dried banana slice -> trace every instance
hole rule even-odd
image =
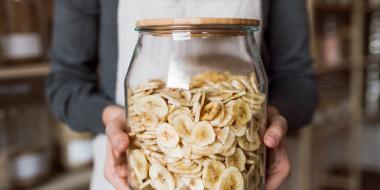
[[[136,136],[138,139],[142,139],[146,140],[149,139],[147,140],[155,139],[157,138],[157,134],[147,133],[149,132],[145,132],[141,134],[136,134]]]
[[[138,189],[136,188],[140,187],[141,183],[139,179],[137,177],[133,170],[128,174],[128,180],[130,186],[131,184],[131,187]]]
[[[175,182],[176,190],[185,190],[186,186],[186,185],[183,181],[182,183],[181,175],[179,174],[173,174],[173,176],[175,180]]]
[[[218,114],[221,110],[223,105],[221,102],[217,101],[215,102],[211,102],[204,106],[204,107],[201,114],[201,119],[204,120],[211,121],[215,119]]]
[[[216,141],[210,145],[201,147],[202,146],[198,146],[194,145],[192,147],[192,153],[195,155],[206,156],[212,154],[218,154],[222,152],[223,150],[223,145],[219,142]]]
[[[188,175],[192,175],[197,173],[201,171],[202,167],[202,165],[192,160],[186,160],[184,159],[179,162],[175,163],[169,163],[167,166],[168,170],[175,173]]]
[[[145,140],[140,140],[141,143],[148,146],[157,145],[157,140],[155,139],[147,140],[143,139]]]
[[[151,179],[151,182],[154,188],[158,190],[174,190],[175,188],[175,180],[171,173],[163,166],[159,164],[152,164],[152,165],[149,170],[149,175]]]
[[[130,167],[131,167],[138,180],[141,182],[145,179],[146,179],[148,175],[149,165],[146,158],[144,153],[141,151],[137,149],[133,150],[128,154],[128,155]]]
[[[234,78],[239,82],[246,88],[249,93],[254,93],[254,91],[251,85],[250,84],[248,77],[240,75],[241,76],[236,76],[232,77]]]
[[[260,156],[252,152],[245,152],[245,154],[247,159],[246,163],[247,161],[247,164],[252,165],[258,165],[260,162]]]
[[[163,165],[167,165],[168,161],[166,156],[163,153],[150,151],[150,152],[152,152],[147,157],[149,161],[156,161],[153,163],[157,163]],[[150,150],[143,150],[145,154],[146,155],[147,155],[146,151],[148,151]]]
[[[157,145],[151,145],[145,144],[144,140],[142,143],[142,146],[140,146],[144,149],[146,149],[154,152],[158,152],[162,151],[160,147]]]
[[[146,157],[150,164],[157,164],[166,165],[167,163],[167,161],[166,160],[158,159],[154,157],[146,155]]]
[[[158,96],[154,95],[150,95],[141,98],[137,100],[136,101],[133,105],[133,107],[136,112],[136,113],[141,114],[145,112],[151,112],[161,118],[165,116],[168,112],[168,107],[165,101],[165,100]]]
[[[249,103],[253,105],[257,105],[261,106],[265,101],[265,95],[264,95],[260,93],[258,94],[246,94],[246,95],[242,97],[242,99]]]
[[[259,185],[260,181],[260,176],[259,169],[254,165],[252,165],[249,169],[247,174],[248,182],[248,186],[251,187],[257,187]]]
[[[244,101],[242,99],[238,99],[237,101],[236,99],[236,104],[235,104],[233,109],[234,115],[235,120],[238,125],[245,125],[250,121],[252,117],[252,113],[250,108],[248,104]]]
[[[238,137],[237,140],[239,147],[241,147],[243,150],[248,151],[253,151],[257,150],[260,146],[260,141],[256,141],[253,143],[249,142],[246,138],[246,137],[242,136],[244,137]]]
[[[130,105],[134,103],[139,99],[146,96],[151,95],[145,92],[139,92],[141,93],[136,93],[131,96],[127,101],[128,101],[128,105]]]
[[[223,156],[227,157],[233,155],[237,147],[236,148],[237,142],[238,141],[234,141],[234,142],[231,147],[227,148],[226,147],[223,151],[222,150],[220,154]]]
[[[192,98],[192,94],[190,90],[185,90],[181,92],[181,96],[182,96],[185,101],[186,99],[186,102],[191,102]]]
[[[181,174],[182,177],[189,178],[201,178],[202,174],[202,170],[198,172],[193,174]]]
[[[235,136],[240,137],[244,136],[246,133],[247,127],[246,125],[242,125],[234,124],[230,126],[230,130],[232,131]]]
[[[246,90],[245,86],[242,84],[237,80],[233,79],[230,83],[233,88],[240,90]]]
[[[146,181],[142,184],[141,185],[139,188],[141,190],[154,190],[154,189],[151,183],[151,180],[148,180]]]
[[[245,91],[241,91],[241,92],[235,94],[229,98],[221,102],[224,103],[229,102],[229,101],[237,99],[245,95],[247,93]]]
[[[192,113],[194,117],[194,119],[197,123],[200,120],[201,112],[203,106],[205,101],[205,93],[203,90],[198,92],[194,95],[192,102],[193,102]]]
[[[130,124],[129,127],[130,132],[134,133],[135,134],[144,132],[146,129],[145,125],[141,124],[136,123],[138,124],[133,123],[135,124]]]
[[[244,180],[242,175],[240,171],[236,167],[232,166],[230,166],[223,172],[218,182],[216,190],[244,190]]]
[[[236,107],[236,101],[232,101],[228,102],[225,106],[225,114],[223,119],[219,125],[222,126],[226,126],[231,125],[234,121],[235,120],[234,115],[235,115],[234,110],[235,112],[234,107]]]
[[[204,162],[203,167],[202,177],[202,181],[205,187],[209,189],[216,189],[217,184],[222,174],[225,169],[225,165],[222,162],[210,159]]]
[[[189,142],[191,139],[191,132],[194,126],[194,122],[192,118],[192,117],[187,114],[181,114],[172,119],[171,123],[179,136],[181,137],[183,141]]]
[[[259,141],[259,136],[258,131],[254,128],[256,127],[249,127],[246,131],[245,135],[248,142],[249,141],[251,143],[256,143],[254,142]]]
[[[209,122],[205,121],[201,121],[201,122],[196,123],[193,128],[191,134],[191,142],[196,146],[206,146],[214,142],[216,137],[215,133],[212,126]]]
[[[168,100],[168,103],[172,104],[176,106],[183,106],[187,107],[191,106],[190,102],[187,101],[182,95],[180,90],[174,89],[163,89],[159,91],[159,92],[161,96]]]
[[[237,148],[234,153],[234,154],[226,158],[226,165],[227,167],[231,166],[235,166],[237,168],[241,171],[245,170],[246,158],[246,157],[243,151],[239,148]]]
[[[210,154],[207,156],[211,159],[219,161],[225,161],[225,157],[214,154]]]
[[[228,80],[230,76],[228,73],[224,73],[212,71],[208,71],[210,72],[205,72],[197,75],[192,78],[190,82],[190,88],[196,88],[203,87],[210,84]]]
[[[222,128],[216,128],[214,129],[216,134],[217,139],[223,144],[225,143],[228,137],[230,129],[231,128],[227,126],[221,129]]]
[[[171,123],[172,124],[174,119],[178,116],[183,115],[189,115],[187,116],[192,117],[192,113],[190,109],[186,107],[178,107],[173,110],[173,111],[169,113],[167,118],[169,123]]]
[[[211,122],[212,125],[217,127],[221,127],[223,125],[221,125],[224,119],[226,113],[226,109],[225,106],[222,106],[220,111],[218,113],[216,117]]]
[[[142,118],[141,116],[137,114],[133,114],[129,113],[128,116],[128,122],[131,124],[133,124],[142,122]]]
[[[152,81],[148,81],[148,82],[141,85],[136,89],[134,93],[137,93],[150,90],[154,90],[163,88],[166,85],[160,80],[150,80]]]
[[[204,190],[204,186],[202,180],[203,179],[197,178],[191,178],[190,177],[189,182],[190,183],[186,184],[190,190]]]
[[[192,109],[192,113],[195,119],[193,119],[197,122],[201,121],[200,120],[201,111],[202,107],[200,103],[196,102],[196,104],[195,102],[192,108],[194,109]]]
[[[253,72],[252,74],[251,72],[250,79],[250,84],[252,87],[255,93],[260,93],[260,92],[257,86],[258,82],[256,75],[257,74]]]
[[[223,156],[231,156],[234,152],[236,148],[237,142],[235,138],[235,135],[230,131],[227,139],[223,146],[222,151],[219,153]]]
[[[172,147],[176,147],[179,141],[179,137],[174,127],[171,125],[167,123],[162,123],[164,124],[159,125],[157,129],[157,141],[160,146],[168,147],[168,148]]]
[[[159,119],[154,113],[148,112],[143,112],[141,115],[141,122],[148,127],[155,128],[157,127],[159,123]]]
[[[176,163],[180,161],[182,158],[178,158],[166,157],[167,162],[168,164],[172,163]]]
[[[192,155],[191,149],[192,151],[191,146],[185,145],[187,146],[183,146],[182,149],[182,153],[185,159],[191,159],[191,153]]]
[[[159,146],[161,151],[168,157],[165,159],[172,158],[178,158],[180,159],[184,157],[182,149],[177,145],[178,146],[168,148],[168,147],[163,146]]]
[[[221,90],[216,88],[211,88],[206,91],[206,99],[211,102],[214,101],[223,101],[228,99],[232,97],[233,96],[233,92],[225,90]]]

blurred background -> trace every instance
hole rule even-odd
[[[380,104],[380,0],[308,0],[308,10],[310,15],[311,47],[315,62],[314,66],[319,90],[319,104],[312,123],[297,133],[289,133],[288,146],[293,171],[291,176],[281,188],[285,190],[376,190],[380,189]],[[0,0],[0,190],[17,189],[75,190],[88,189],[92,165],[91,134],[81,134],[71,131],[68,127],[54,119],[47,109],[44,98],[44,79],[50,68],[47,54],[50,42],[53,9],[52,8],[53,0]]]

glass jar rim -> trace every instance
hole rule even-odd
[[[230,29],[235,30],[248,31],[246,30],[253,31],[257,31],[260,25],[260,21],[256,19],[236,18],[162,18],[160,19],[148,19],[140,20],[136,22],[136,30],[142,32],[156,30],[154,31],[167,30],[208,30],[206,29],[214,30],[218,30],[223,29],[228,30]]]

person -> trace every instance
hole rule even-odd
[[[316,102],[315,81],[312,68],[312,61],[309,51],[308,21],[305,0],[239,0],[235,1],[223,0],[219,1],[211,0],[200,1],[190,0],[186,3],[182,0],[162,0],[158,1],[146,0],[137,1],[131,0],[124,0],[119,2],[115,0],[55,0],[55,13],[51,54],[52,69],[46,81],[46,92],[49,106],[59,119],[69,124],[71,128],[77,131],[89,131],[99,134],[94,140],[94,170],[91,182],[91,189],[95,190],[99,189],[104,190],[115,188],[119,190],[129,189],[126,181],[127,169],[125,158],[125,153],[128,147],[128,136],[124,131],[126,126],[125,111],[123,107],[122,84],[123,78],[137,38],[137,33],[133,31],[134,21],[144,18],[197,16],[202,17],[234,17],[257,18],[261,19],[263,24],[259,38],[261,50],[267,73],[270,80],[269,91],[268,127],[264,137],[264,142],[269,151],[267,171],[266,190],[276,190],[289,174],[290,166],[285,147],[285,136],[288,130],[296,130],[310,121]],[[193,6],[190,12],[184,6]]]

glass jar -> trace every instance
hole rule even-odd
[[[44,34],[46,26],[46,12],[44,9],[44,1],[28,0],[5,0],[1,3],[0,10],[2,18],[2,28],[0,31],[0,47],[2,55],[1,56],[4,63],[19,63],[37,61],[41,60],[45,54],[46,47],[44,47]]]
[[[251,19],[223,18],[182,18],[180,19],[156,19],[138,21],[136,29],[140,34],[125,81],[126,102],[128,122],[128,133],[131,141],[128,153],[129,177],[128,181],[132,189],[157,189],[161,190],[188,189],[233,189],[260,190],[264,189],[265,163],[265,147],[261,141],[266,125],[267,79],[253,33],[259,29],[259,21]]]
[[[8,120],[7,133],[9,148],[9,158],[8,173],[10,178],[11,186],[15,189],[27,188],[47,179],[48,179],[51,172],[52,150],[52,135],[49,114],[47,109],[40,105],[28,105],[28,107],[14,107],[9,109],[8,114]]]
[[[66,124],[61,123],[57,124],[58,139],[61,152],[60,158],[63,165],[66,170],[72,170],[70,171],[78,170],[89,167],[93,161],[92,142],[93,136],[91,133],[87,133],[81,132],[81,133],[71,130]]]

